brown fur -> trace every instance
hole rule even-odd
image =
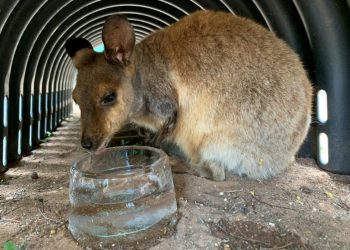
[[[93,54],[93,62],[78,68],[78,80],[73,95],[82,112],[82,136],[91,138],[94,150],[106,144],[109,138],[127,122],[132,122],[158,133],[160,140],[168,140],[177,144],[203,176],[217,180],[225,180],[225,170],[253,178],[265,178],[275,175],[288,166],[305,138],[310,122],[312,95],[312,88],[298,56],[282,41],[273,34],[252,21],[223,12],[200,11],[182,19],[173,25],[151,35],[138,44],[133,51],[126,51],[125,47],[130,47],[130,41],[125,36],[121,40],[118,26],[127,35],[133,28],[119,18],[108,20],[104,28],[104,41],[107,47],[106,57],[109,63],[99,54]],[[102,108],[99,102],[105,93],[112,90],[117,92],[117,104]],[[91,50],[85,48],[82,53],[91,54]],[[117,48],[107,46],[118,43]]]

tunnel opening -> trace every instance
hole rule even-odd
[[[100,44],[99,44],[93,48],[94,51],[98,53],[103,53],[105,49],[104,46],[104,44],[102,43]]]

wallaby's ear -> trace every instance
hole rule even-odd
[[[88,48],[93,49],[93,47],[89,41],[83,38],[79,37],[70,37],[65,43],[65,47],[66,51],[71,58],[72,58],[75,56],[76,52],[84,48]]]
[[[133,52],[135,44],[135,38],[134,31],[132,25],[128,21],[126,17],[122,15],[113,15],[107,19],[103,27],[102,36],[103,41],[105,48],[105,54],[106,60],[112,63],[116,63],[120,65],[124,66],[128,64]]]
[[[65,47],[66,51],[70,57],[71,57],[76,68],[80,68],[81,66],[89,64],[94,58],[96,54],[92,51],[93,47],[89,41],[83,38],[79,37],[70,37],[65,43]]]

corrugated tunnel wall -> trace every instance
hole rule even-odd
[[[335,172],[350,174],[350,20],[349,1],[339,0],[210,0],[73,0],[0,0],[0,132],[1,170],[5,170],[10,162],[20,159],[22,155],[39,145],[46,136],[48,131],[54,130],[72,111],[71,91],[74,86],[75,70],[64,50],[64,43],[69,36],[80,36],[88,39],[95,46],[101,45],[101,27],[107,16],[116,13],[125,14],[134,26],[138,41],[154,31],[177,21],[180,17],[200,9],[210,9],[228,11],[235,15],[242,15],[261,23],[287,42],[300,56],[303,61],[311,79],[315,85],[315,109],[312,127],[307,140],[299,153],[301,156],[314,157],[322,168]]]

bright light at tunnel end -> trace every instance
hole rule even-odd
[[[98,53],[103,53],[104,51],[104,44],[102,43],[92,49],[94,50],[94,51]]]

